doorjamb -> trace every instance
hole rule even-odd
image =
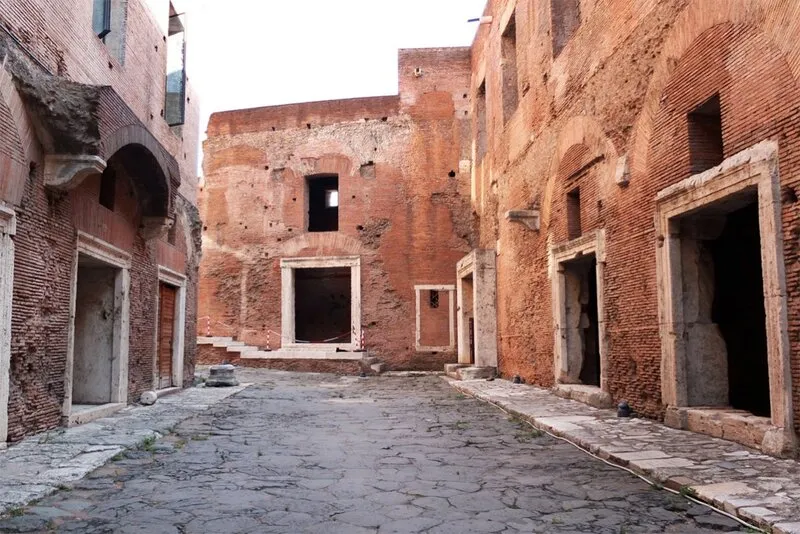
[[[10,381],[11,340],[12,335],[11,328],[13,301],[14,257],[14,242],[12,238],[16,233],[16,217],[15,210],[0,204],[0,271],[3,275],[0,279],[0,450],[5,448],[8,437],[8,412]]]
[[[156,288],[156,307],[159,311],[156,315],[156,326],[154,370],[154,389],[158,391],[160,378],[158,369],[160,316],[160,284],[164,283],[176,288],[176,294],[173,327],[173,343],[171,387],[183,388],[185,339],[186,283],[186,276],[163,266],[158,266],[158,282]]]

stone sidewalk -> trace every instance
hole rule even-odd
[[[568,440],[604,459],[632,470],[659,484],[713,505],[748,522],[775,534],[800,534],[800,463],[793,460],[778,459],[731,442],[695,433],[673,429],[651,420],[635,418],[617,418],[615,411],[594,408],[578,402],[558,397],[548,390],[498,379],[491,381],[482,380],[460,381],[444,378],[461,392],[492,403],[517,416],[526,419],[536,427]]]
[[[70,428],[61,428],[27,438],[5,450],[0,451],[0,515],[50,494],[72,482],[80,479],[123,451],[137,446],[166,434],[180,422],[205,410],[247,387],[247,385],[228,388],[190,388],[159,399],[153,406],[129,406],[111,416]]]

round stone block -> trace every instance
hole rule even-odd
[[[152,405],[157,401],[157,394],[153,391],[146,391],[142,393],[140,399],[140,403],[147,406]]]

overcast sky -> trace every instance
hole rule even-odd
[[[482,14],[486,0],[191,0],[186,2],[188,19],[187,74],[200,99],[202,109],[201,128],[204,133],[208,117],[214,111],[309,101],[397,94],[397,48],[456,46],[471,45],[478,24],[466,22]]]

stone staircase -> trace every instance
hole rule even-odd
[[[214,364],[226,362],[247,367],[250,362],[254,367],[258,360],[272,360],[345,361],[358,362],[362,372],[369,374],[382,374],[386,368],[386,364],[376,357],[365,352],[338,352],[334,350],[293,348],[288,349],[266,350],[257,346],[248,345],[231,337],[204,337],[198,336],[197,342],[201,355],[197,362],[201,364]]]

